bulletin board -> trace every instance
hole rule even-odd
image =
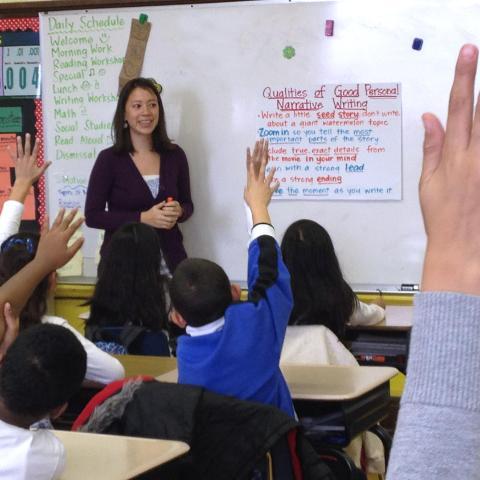
[[[39,138],[43,142],[43,125],[41,95],[41,81],[39,23],[38,18],[16,18],[14,19],[0,19],[0,175],[0,206],[8,198],[11,187],[15,180],[15,169],[7,148],[16,151],[16,139],[18,135],[24,137],[26,133],[30,133],[33,140]],[[45,201],[45,180],[43,177],[31,190],[26,199],[24,212],[20,229],[38,231],[38,225],[42,223],[46,212]],[[39,164],[43,164],[43,145],[40,146],[38,157]]]
[[[182,227],[188,255],[209,258],[223,265],[232,279],[246,279],[246,232],[242,202],[245,148],[261,137],[270,139],[272,162],[283,185],[270,207],[279,240],[288,224],[300,218],[312,218],[329,230],[347,280],[355,285],[396,286],[420,281],[425,238],[416,189],[421,168],[423,131],[420,117],[424,111],[434,111],[444,119],[457,50],[465,42],[479,43],[478,24],[480,4],[472,1],[380,0],[328,2],[239,2],[220,4],[184,5],[43,13],[40,17],[45,137],[48,158],[54,162],[48,173],[48,199],[50,214],[62,205],[83,207],[89,174],[99,152],[111,144],[110,128],[117,97],[118,81],[132,21],[144,12],[152,24],[142,74],[162,83],[168,133],[188,154],[195,213]],[[94,275],[99,232],[83,227],[86,240],[83,252],[83,275]],[[421,50],[411,48],[415,37],[424,41]],[[333,21],[333,35],[326,34],[327,21]]]

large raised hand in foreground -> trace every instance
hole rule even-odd
[[[428,242],[424,262],[421,293],[415,298],[415,310],[406,383],[387,474],[388,480],[422,480],[429,479],[480,478],[480,379],[478,368],[480,361],[480,108],[478,101],[474,110],[474,83],[478,59],[478,49],[472,45],[464,45],[458,57],[450,98],[446,130],[434,115],[429,113],[423,115],[425,130],[423,169],[420,182],[420,199]]]

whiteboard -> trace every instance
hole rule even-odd
[[[245,279],[247,234],[242,203],[245,146],[252,145],[258,134],[256,119],[265,86],[280,88],[320,84],[393,83],[402,85],[402,188],[401,201],[275,200],[270,209],[279,240],[288,224],[299,218],[312,218],[329,230],[347,280],[356,285],[395,285],[420,281],[425,239],[418,202],[417,185],[421,167],[422,136],[421,113],[434,110],[444,120],[456,54],[464,42],[478,42],[479,3],[472,1],[389,1],[364,1],[289,3],[245,2],[82,11],[51,12],[41,15],[42,74],[46,157],[54,162],[48,173],[48,210],[54,214],[60,202],[82,205],[88,176],[97,153],[109,145],[109,128],[116,102],[117,81],[132,19],[146,12],[152,25],[142,75],[155,78],[164,86],[163,98],[169,135],[188,153],[195,213],[182,227],[188,255],[212,259],[222,265],[232,279]],[[84,251],[84,275],[95,274],[94,258],[99,232],[83,227],[86,240]],[[334,36],[324,35],[325,20],[335,20]],[[421,52],[411,49],[415,36],[425,40]],[[295,56],[287,59],[282,53],[287,46],[295,47]]]

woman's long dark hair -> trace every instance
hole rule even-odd
[[[167,327],[167,311],[165,295],[166,280],[160,275],[161,251],[158,236],[152,227],[139,223],[132,223],[124,226],[115,232],[110,241],[99,265],[98,278],[92,298],[88,302],[91,308],[87,326],[112,326],[135,325],[145,327],[153,331],[158,331]]]
[[[131,139],[129,126],[125,127],[125,109],[127,101],[130,95],[135,88],[140,88],[149,91],[155,95],[158,102],[159,114],[159,119],[157,125],[152,133],[152,145],[154,150],[158,153],[167,150],[171,150],[176,147],[171,141],[167,135],[164,109],[159,92],[154,84],[151,80],[140,77],[131,80],[124,85],[119,95],[117,105],[112,124],[112,131],[113,145],[116,152],[123,153],[134,153],[134,148]]]
[[[30,262],[35,257],[39,239],[39,235],[34,233],[18,233],[9,237],[2,243],[0,257],[0,286],[4,283]],[[36,324],[40,323],[47,310],[47,301],[49,289],[49,276],[46,276],[37,286],[28,300],[20,315],[20,330],[22,330]]]
[[[337,257],[330,237],[327,231],[316,222],[304,219],[295,222],[289,226],[284,235],[281,246],[284,261],[290,273],[294,302],[294,306],[289,321],[289,325],[311,325],[320,324],[324,325],[334,332],[341,340],[345,336],[345,325],[356,307],[357,299],[354,293],[343,277]]]

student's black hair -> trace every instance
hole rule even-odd
[[[149,91],[154,94],[158,102],[159,114],[159,119],[157,125],[152,133],[152,142],[153,150],[159,153],[166,150],[171,150],[176,147],[167,136],[165,115],[162,101],[158,90],[152,80],[140,77],[131,80],[126,83],[120,92],[112,124],[112,136],[114,149],[118,152],[134,153],[134,148],[131,139],[129,127],[125,125],[125,110],[128,99],[134,89],[139,88]]]
[[[190,326],[196,327],[204,325],[216,320],[223,316],[226,309],[232,302],[232,296],[230,282],[224,270],[217,264],[208,260],[195,258],[184,259],[177,267],[170,282],[170,294],[172,305]]]
[[[3,242],[0,248],[0,286],[4,283],[19,271],[35,257],[40,235],[33,233],[20,232],[9,237]],[[34,290],[27,302],[20,315],[20,330],[22,330],[36,324],[40,323],[47,310],[47,301],[49,289],[49,276],[46,276],[38,285]]]
[[[295,222],[288,227],[285,233],[281,244],[281,248],[284,261],[290,273],[294,302],[294,306],[289,321],[289,325],[308,325],[323,324],[331,330],[342,340],[345,335],[345,325],[348,321],[356,306],[357,300],[356,296],[343,277],[331,238],[326,230],[320,225],[314,221],[303,219]]]
[[[146,224],[138,223],[132,223],[123,226],[115,232],[107,246],[98,269],[98,278],[93,295],[89,302],[91,309],[87,325],[110,326],[122,326],[128,324],[142,326],[154,331],[158,331],[167,327],[167,309],[165,296],[166,280],[160,273],[161,257],[162,253],[158,236],[154,229]]]
[[[3,361],[0,371],[0,395],[6,407],[12,413],[40,419],[53,409],[61,406],[71,398],[80,388],[86,372],[86,353],[83,347],[73,333],[61,326],[46,324],[34,326],[20,333],[7,352]]]

